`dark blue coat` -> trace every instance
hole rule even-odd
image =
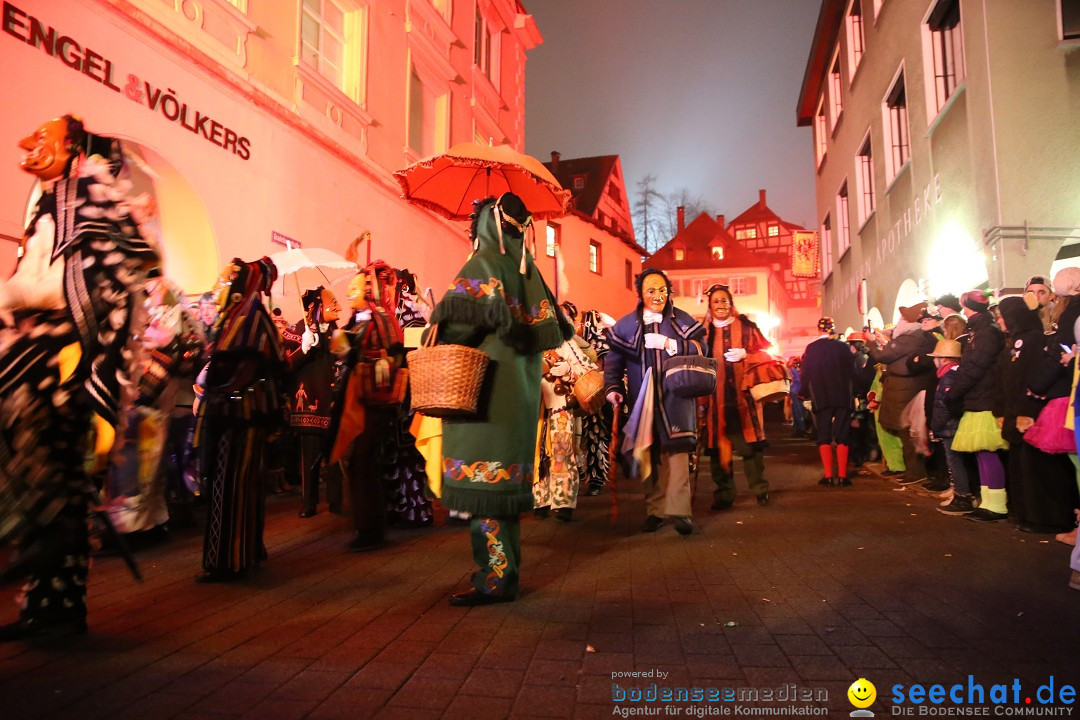
[[[641,322],[642,313],[640,302],[638,309],[620,319],[610,331],[611,352],[604,358],[605,394],[615,391],[623,395],[631,408],[635,405],[646,368],[652,367],[657,397],[654,431],[660,439],[663,452],[688,452],[696,446],[696,400],[664,393],[661,385],[663,360],[670,356],[665,349],[645,349],[644,338],[645,332],[657,332],[675,340],[677,345],[676,355],[703,355],[705,330],[701,323],[685,312],[669,304],[664,310],[662,323],[644,327]]]

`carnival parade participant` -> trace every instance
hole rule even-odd
[[[606,402],[596,413],[585,415],[581,420],[581,439],[582,461],[579,471],[581,483],[587,487],[585,494],[591,496],[599,495],[607,480],[610,470],[610,447],[613,416],[613,406]],[[596,310],[589,310],[582,313],[576,332],[586,342],[598,367],[602,372],[605,358],[610,349],[610,344],[607,339],[608,329],[616,322],[610,316]]]
[[[755,494],[759,505],[766,506],[770,503],[768,483],[764,476],[764,450],[767,445],[761,407],[744,387],[745,372],[750,363],[771,360],[765,350],[771,344],[751,320],[736,310],[731,292],[725,284],[713,284],[706,292],[709,311],[707,322],[707,346],[711,355],[718,359],[716,391],[712,395],[702,399],[700,406],[704,414],[706,451],[710,458],[710,472],[715,485],[712,510],[726,510],[733,506],[736,494],[734,478],[733,453],[737,452],[743,459],[743,467],[750,491]]]
[[[345,350],[344,372],[338,383],[329,438],[332,445],[329,455],[330,464],[343,461],[343,471],[350,489],[350,505],[354,526],[354,536],[347,546],[348,551],[358,552],[375,549],[385,541],[386,511],[385,463],[379,461],[382,448],[395,441],[394,432],[398,425],[397,413],[405,396],[406,375],[401,372],[404,362],[402,335],[396,313],[396,273],[385,262],[378,261],[363,269],[350,283],[347,293],[351,316],[334,339],[335,351]]]
[[[138,336],[145,324],[141,317],[146,271],[159,262],[158,254],[142,237],[123,200],[130,183],[121,176],[123,157],[120,141],[87,133],[80,120],[69,115],[46,122],[18,144],[25,152],[20,167],[39,179],[41,192],[27,228],[16,272],[0,286],[0,412],[5,428],[0,435],[0,545],[17,543],[17,550],[2,578],[29,577],[22,594],[19,621],[0,627],[0,642],[86,632],[86,592],[90,558],[87,524],[89,482],[83,465],[92,424],[97,430],[94,453],[99,470],[104,464],[117,427],[124,388],[133,387]]]
[[[302,298],[305,316],[290,329],[282,333],[285,357],[293,374],[289,400],[289,420],[291,429],[298,439],[299,448],[298,457],[302,490],[302,506],[299,515],[302,519],[316,515],[319,499],[319,486],[325,461],[325,449],[330,427],[335,359],[330,350],[330,342],[341,308],[333,293],[322,286],[304,292]],[[330,474],[327,478],[327,498],[331,512],[341,512],[342,501],[340,479]]]
[[[552,510],[557,518],[564,521],[570,521],[577,502],[580,485],[581,457],[580,439],[581,419],[568,402],[573,397],[575,381],[597,367],[585,354],[586,342],[576,335],[558,348],[545,352],[541,382],[541,428],[539,432],[540,469],[533,485],[535,512],[539,518],[546,518]],[[567,313],[569,319],[576,313]],[[563,303],[564,310],[569,303]]]
[[[818,321],[819,338],[808,345],[803,356],[803,397],[808,397],[812,402],[818,446],[824,474],[819,484],[825,486],[849,486],[853,483],[847,475],[850,427],[853,408],[856,370],[854,358],[846,343],[835,339],[835,326],[831,318],[823,317]],[[836,461],[834,470],[832,447],[833,442],[836,447]]]
[[[531,215],[518,196],[508,193],[497,199],[489,198],[476,202],[471,230],[475,250],[432,313],[438,341],[480,348],[491,358],[487,380],[491,391],[481,397],[481,406],[475,418],[444,418],[443,427],[442,501],[449,509],[471,513],[471,537],[474,560],[480,569],[472,575],[472,588],[449,599],[452,605],[469,606],[514,600],[519,592],[520,554],[520,513],[532,509],[537,423],[540,406],[541,353],[559,346],[574,334],[524,244],[533,235]]]
[[[669,519],[673,521],[676,531],[685,536],[693,532],[689,467],[689,454],[696,446],[695,400],[665,392],[661,378],[664,359],[676,355],[705,355],[705,330],[701,324],[685,312],[675,307],[670,297],[670,281],[662,271],[650,268],[638,275],[636,287],[639,297],[637,309],[619,320],[608,334],[612,350],[605,358],[605,394],[617,413],[624,400],[633,408],[627,427],[624,446],[633,448],[639,477],[644,483],[648,516],[641,527],[642,532],[655,532]]]
[[[269,293],[278,271],[269,257],[248,263],[236,258],[224,269],[217,288],[219,311],[208,363],[197,380],[195,447],[199,450],[208,512],[203,551],[203,573],[196,577],[201,583],[237,579],[266,558],[263,536],[265,517],[265,491],[263,474],[268,438],[283,427],[281,389],[278,379],[286,367],[278,332],[259,297]]]

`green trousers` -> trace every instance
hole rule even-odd
[[[875,411],[874,415],[878,441],[887,470],[898,471],[906,471],[906,465],[904,459],[903,444],[899,436],[883,428],[877,419],[879,414]]]
[[[764,476],[764,451],[752,449],[741,435],[726,436],[729,443],[728,448],[721,448],[710,452],[710,473],[715,486],[713,495],[714,501],[730,504],[734,503],[736,496],[733,459],[735,452],[743,458],[743,467],[750,492],[758,496],[769,492],[768,483]]]
[[[474,516],[471,520],[470,532],[474,561],[480,567],[471,577],[476,590],[486,594],[516,596],[519,590],[520,548],[520,516],[492,518],[482,518]]]

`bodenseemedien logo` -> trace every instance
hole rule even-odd
[[[849,688],[847,694],[849,701],[856,709],[850,713],[850,717],[874,717],[874,713],[867,709],[872,705],[876,698],[876,688],[870,681],[864,678],[858,678]]]

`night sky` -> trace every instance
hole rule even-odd
[[[546,162],[555,149],[565,158],[620,154],[629,196],[634,199],[637,181],[650,173],[657,177],[657,188],[666,194],[683,186],[730,219],[758,201],[758,188],[768,190],[767,204],[785,220],[816,227],[811,128],[795,126],[795,110],[821,0],[525,0],[526,11],[534,16],[545,42],[529,53],[526,68],[526,151]]]

